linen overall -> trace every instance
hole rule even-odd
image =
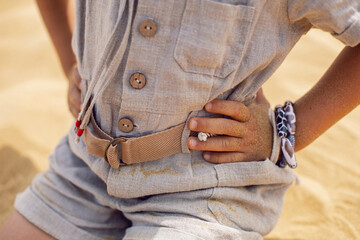
[[[76,2],[76,22],[73,40],[73,46],[82,80],[83,98],[92,81],[98,81],[92,92],[94,96],[101,91],[93,109],[96,121],[103,131],[114,137],[137,137],[159,132],[184,122],[195,116],[201,117],[212,116],[203,110],[204,105],[213,99],[225,99],[247,102],[254,98],[257,91],[278,67],[301,36],[313,26],[328,31],[347,45],[354,46],[360,43],[360,4],[357,0],[139,0],[86,0]],[[280,215],[285,191],[294,180],[296,175],[288,168],[282,169],[274,164],[279,152],[279,140],[275,136],[272,156],[264,161],[215,164],[204,161],[200,151],[189,151],[185,144],[190,131],[185,127],[182,137],[182,152],[165,158],[149,162],[123,166],[115,170],[102,158],[93,156],[88,153],[82,140],[77,145],[74,141],[75,135],[73,128],[61,141],[50,158],[50,170],[37,176],[30,187],[16,198],[15,207],[23,216],[46,232],[59,239],[260,239],[273,229]],[[134,82],[135,76],[142,81]]]

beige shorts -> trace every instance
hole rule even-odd
[[[282,169],[276,166],[271,158],[260,162],[238,163],[214,165],[192,162],[193,182],[184,181],[182,176],[171,171],[154,170],[154,166],[163,160],[147,163],[114,172],[103,159],[86,159],[73,143],[71,136],[62,139],[50,159],[50,169],[35,178],[31,186],[17,196],[15,207],[23,216],[43,230],[58,239],[237,239],[260,239],[274,228],[281,212],[284,192],[295,179],[294,173],[288,168]],[[210,166],[215,170],[199,178],[195,178],[196,168]],[[157,184],[151,178],[159,178],[163,184]],[[117,178],[122,180],[114,183]],[[200,188],[196,189],[197,181]],[[128,198],[125,191],[129,191]]]

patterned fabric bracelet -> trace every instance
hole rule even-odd
[[[296,122],[296,116],[294,110],[294,106],[292,102],[290,101],[286,101],[284,106],[283,109],[285,111],[285,115],[287,120],[287,122],[288,138],[290,141],[293,147],[295,147],[295,140]]]
[[[296,118],[292,101],[287,101],[284,106],[277,106],[275,109],[276,123],[277,127],[278,135],[281,139],[281,155],[277,163],[278,166],[283,168],[287,165],[292,168],[297,168],[297,163],[294,150],[295,144],[296,119]]]

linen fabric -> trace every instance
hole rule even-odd
[[[137,137],[161,131],[185,122],[191,117],[213,116],[203,110],[203,106],[213,99],[227,99],[250,103],[260,87],[278,67],[301,36],[314,26],[329,32],[347,45],[354,46],[360,43],[360,2],[356,0],[280,0],[276,1],[256,0],[120,0],[103,1],[88,0],[76,2],[76,22],[73,40],[73,46],[82,80],[82,98],[93,82],[93,95],[103,91],[95,101],[93,112],[100,128],[113,137]],[[202,160],[201,152],[189,151],[185,144],[190,132],[186,127],[182,136],[182,152],[163,159],[112,169],[105,160],[87,153],[84,143],[74,144],[75,133],[70,129],[68,138],[62,140],[51,158],[49,171],[38,176],[27,190],[17,198],[16,207],[26,218],[57,238],[64,239],[71,233],[75,239],[109,237],[131,239],[181,239],[260,239],[274,227],[281,211],[283,194],[296,177],[291,170],[278,168],[274,163],[277,155],[273,152],[271,159],[247,163],[212,164]],[[145,21],[151,19],[156,25],[156,33],[149,38],[141,34],[139,27]],[[138,72],[146,76],[146,85],[140,89],[133,88],[129,81],[132,75]],[[130,132],[122,132],[117,123],[124,118],[131,119],[135,128]],[[127,46],[121,56],[114,54],[123,46]]]
[[[62,139],[50,158],[50,169],[36,177],[30,187],[16,197],[15,208],[28,220],[57,239],[235,239],[262,239],[262,235],[270,231],[276,223],[282,208],[282,197],[288,187],[294,180],[294,173],[289,169],[281,169],[274,164],[279,154],[280,139],[274,133],[274,143],[272,157],[261,162],[242,163],[241,167],[231,164],[224,168],[217,169],[219,177],[218,181],[227,187],[218,187],[214,184],[213,175],[192,178],[187,180],[199,185],[201,180],[210,187],[189,191],[183,191],[132,198],[120,198],[110,194],[107,184],[108,180],[104,180],[91,171],[82,159],[83,152],[73,151],[73,138],[76,134],[72,131],[70,135]],[[165,186],[172,176],[180,176],[170,170],[159,172],[155,169],[148,170],[143,166],[138,174],[138,181],[146,181],[154,175],[162,176]],[[274,112],[269,108],[269,118],[274,130],[276,127]],[[155,184],[149,187],[155,191],[160,187]],[[102,161],[104,167],[110,168],[106,162]],[[179,186],[190,183],[178,182]],[[133,192],[138,194],[138,189],[133,188]]]

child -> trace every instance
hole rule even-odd
[[[328,31],[353,48],[346,47],[325,75],[311,91],[295,103],[296,120],[296,151],[304,147],[360,103],[359,65],[360,37],[359,3],[354,1],[218,1],[202,0],[174,1],[130,1],[97,1],[79,1],[76,8],[77,18],[73,41],[81,78],[84,105],[78,120],[82,121],[77,132],[81,136],[81,129],[87,129],[77,145],[74,140],[77,134],[71,129],[68,138],[62,140],[50,160],[50,169],[35,179],[31,187],[18,197],[15,205],[20,214],[15,213],[13,223],[5,226],[4,231],[14,228],[13,234],[36,233],[40,237],[50,237],[25,221],[23,217],[54,237],[64,239],[98,239],[106,237],[133,239],[258,239],[273,228],[280,213],[283,193],[295,177],[288,168],[283,169],[276,166],[279,150],[279,138],[274,138],[273,144],[269,135],[271,128],[263,111],[265,104],[256,104],[253,97],[262,84],[278,66],[301,35],[314,25]],[[89,132],[100,135],[95,124],[112,137],[124,136],[130,139],[164,132],[184,122],[188,123],[181,133],[181,152],[155,160],[116,167],[120,162],[93,156],[89,142],[84,146]],[[189,136],[190,130],[220,134],[201,142]],[[54,16],[64,11],[60,2],[45,3],[39,0],[39,6],[52,5],[56,11],[46,13]],[[63,66],[72,66],[71,53],[59,51],[63,56]],[[232,118],[209,118],[210,113],[221,114]],[[63,32],[64,23],[51,30]],[[147,157],[140,145],[139,152]],[[205,151],[203,157],[210,162],[203,161],[201,151]],[[239,102],[247,103],[249,109]],[[270,160],[261,161],[271,155]]]

